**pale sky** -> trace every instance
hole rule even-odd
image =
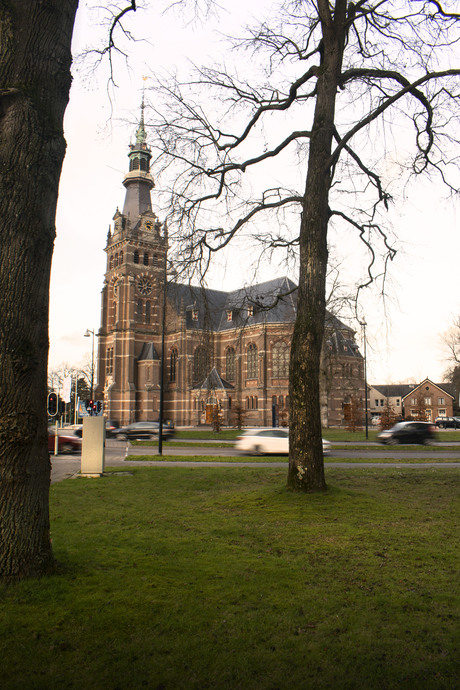
[[[107,74],[103,68],[88,77],[76,71],[65,119],[67,150],[61,181],[57,218],[57,235],[52,269],[50,315],[50,369],[64,362],[77,367],[90,358],[91,339],[82,337],[87,328],[97,331],[100,324],[100,300],[106,262],[104,249],[108,229],[117,207],[123,205],[125,191],[122,182],[128,163],[128,145],[133,138],[140,110],[143,76],[155,71],[169,70],[191,58],[199,62],[222,48],[221,38],[209,33],[209,27],[184,27],[179,17],[147,14],[143,16],[138,11],[130,23],[131,30],[154,35],[150,42],[131,43],[129,67],[119,60],[116,65],[117,89],[106,92]],[[391,265],[386,305],[372,291],[363,298],[363,311],[367,322],[368,352],[368,381],[375,384],[419,381],[427,376],[436,382],[441,382],[446,365],[441,336],[460,312],[458,266],[460,254],[460,236],[458,232],[458,206],[443,198],[448,193],[431,183],[426,182],[411,189],[406,199],[392,210],[391,217],[399,251]],[[75,54],[103,34],[89,14],[87,3],[81,3],[74,39]],[[208,287],[230,290],[243,285],[247,269],[243,266],[237,271],[233,260],[231,270],[216,269]],[[248,3],[234,2],[224,30],[238,25]],[[274,277],[274,266],[263,267],[260,278]],[[250,3],[252,13],[264,5],[264,0]],[[153,189],[152,202],[155,212],[155,193]],[[362,347],[359,330],[356,339]],[[338,248],[346,254],[346,246]]]

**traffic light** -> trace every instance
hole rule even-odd
[[[103,409],[103,404],[101,401],[97,401],[96,405],[96,409],[97,415],[100,415],[102,413]]]
[[[58,397],[56,393],[52,392],[48,394],[48,399],[47,403],[48,413],[49,416],[56,416],[56,415],[58,411]]]
[[[93,404],[94,406],[93,400],[86,400],[85,404],[86,410],[91,416],[93,412]]]

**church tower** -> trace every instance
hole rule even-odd
[[[129,147],[129,170],[123,181],[126,191],[122,213],[118,208],[113,218],[113,226],[109,227],[106,248],[107,262],[102,293],[101,326],[98,335],[98,377],[97,398],[104,401],[104,415],[121,425],[136,421],[157,419],[159,402],[159,371],[161,347],[161,317],[167,242],[167,231],[152,210],[151,191],[154,187],[154,179],[150,172],[151,151],[146,142],[147,138],[144,123],[144,103],[142,102],[140,120],[135,140]]]

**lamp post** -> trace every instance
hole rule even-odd
[[[87,329],[85,333],[84,332],[84,337],[92,337],[92,347],[91,368],[91,400],[95,401],[94,400],[94,334],[94,330]]]
[[[364,375],[365,397],[365,433],[366,441],[368,438],[368,402],[367,379],[367,353],[366,332],[366,328],[367,324],[365,318],[363,320],[358,322],[363,329],[363,340],[364,362]]]
[[[163,440],[164,404],[164,377],[165,355],[165,338],[166,316],[167,277],[167,247],[165,251],[163,273],[162,309],[161,332],[161,346],[160,369],[160,388],[159,411],[159,426],[158,449],[158,454],[161,456],[163,452]]]

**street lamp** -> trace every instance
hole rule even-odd
[[[91,369],[91,400],[94,400],[94,334],[95,336],[94,330],[87,329],[85,333],[84,332],[84,337],[88,337],[92,336],[92,348]]]
[[[163,433],[164,411],[164,377],[165,355],[165,339],[166,317],[167,280],[167,246],[166,246],[164,258],[163,275],[162,308],[161,333],[161,346],[160,369],[160,388],[159,411],[159,426],[158,449],[158,453],[161,457],[163,453],[163,441],[162,437]]]
[[[365,431],[366,441],[368,438],[368,402],[367,379],[367,356],[366,349],[367,351],[366,334],[366,328],[367,324],[365,318],[363,320],[358,322],[363,329],[363,335],[364,367],[364,375],[365,397]]]

